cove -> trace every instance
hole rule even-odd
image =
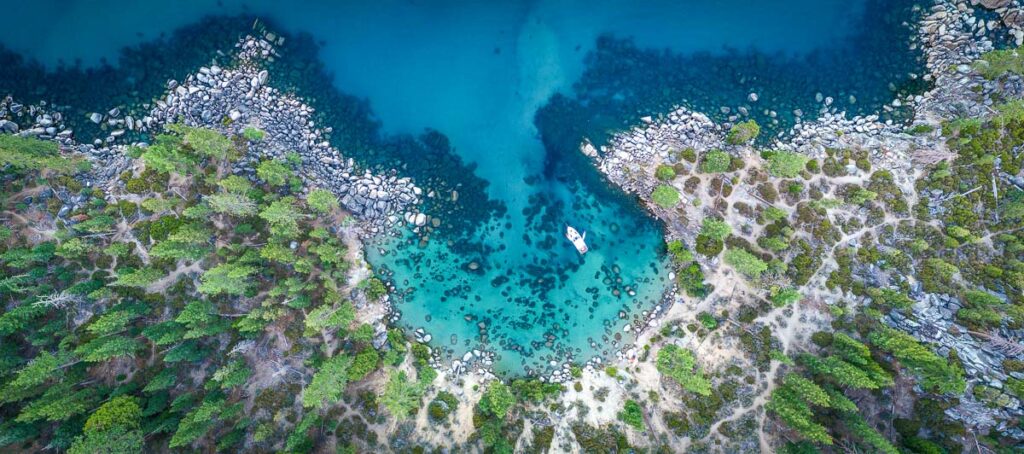
[[[545,369],[556,363],[607,355],[631,337],[622,328],[652,308],[670,285],[661,228],[627,197],[605,183],[577,149],[584,136],[599,145],[608,134],[680,103],[725,121],[742,106],[771,133],[781,133],[796,120],[794,110],[816,116],[818,92],[835,98],[835,105],[854,113],[877,112],[896,95],[919,89],[912,74],[921,67],[909,43],[912,1],[761,1],[739,0],[552,2],[310,2],[299,8],[269,1],[239,2],[225,0],[166,3],[84,2],[37,2],[13,7],[9,26],[0,30],[0,44],[49,68],[80,61],[83,68],[115,60],[121,48],[151,41],[208,15],[255,15],[291,34],[309,33],[306,47],[286,48],[271,83],[284,83],[311,101],[337,131],[331,141],[365,165],[399,169],[433,193],[423,209],[439,222],[417,233],[408,231],[368,248],[368,258],[398,289],[394,304],[403,326],[425,329],[450,360],[475,349],[496,352],[495,370],[516,375]],[[582,258],[562,236],[565,222],[585,231],[592,251]],[[109,17],[104,22],[84,22],[83,17]],[[328,85],[309,84],[310,77],[328,80]],[[750,92],[760,93],[757,104],[747,101]]]

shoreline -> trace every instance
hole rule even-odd
[[[674,152],[689,148],[702,153],[717,148],[747,162],[766,150],[787,150],[820,159],[831,149],[867,149],[871,166],[891,171],[897,185],[913,198],[922,167],[948,150],[935,129],[952,114],[984,117],[991,109],[983,100],[997,88],[981,78],[969,63],[995,46],[988,38],[975,36],[977,29],[989,29],[961,2],[937,0],[914,28],[928,60],[925,78],[935,84],[926,92],[895,100],[885,108],[912,108],[915,120],[903,125],[880,121],[877,114],[848,117],[823,94],[817,118],[799,122],[781,138],[773,138],[769,145],[726,145],[729,123],[717,123],[706,114],[679,107],[667,113],[641,117],[632,128],[617,132],[600,148],[584,138],[579,147],[608,184],[630,196],[663,227],[663,240],[683,239],[689,245],[696,244],[697,226],[712,207],[693,204],[689,195],[672,211],[658,206],[650,195],[659,182],[652,177],[656,165],[667,161]],[[303,189],[330,188],[358,221],[355,225],[333,226],[331,231],[359,244],[359,265],[367,265],[367,251],[385,237],[424,230],[437,218],[421,209],[428,194],[396,168],[377,173],[364,170],[327,141],[331,129],[315,127],[315,111],[299,97],[273,89],[269,74],[259,63],[275,56],[276,36],[244,37],[237,46],[239,63],[233,67],[203,66],[180,82],[170,81],[167,94],[141,119],[113,109],[90,121],[111,125],[113,139],[91,144],[76,144],[71,131],[62,126],[62,114],[37,105],[17,107],[36,121],[28,128],[2,118],[14,109],[10,98],[0,104],[0,130],[57,141],[64,149],[89,156],[96,163],[89,184],[117,184],[117,176],[128,163],[123,155],[130,147],[116,139],[151,132],[179,117],[187,124],[212,127],[238,135],[247,127],[265,128],[266,139],[250,147],[235,173],[251,176],[260,157],[285,157],[284,150],[296,150],[303,158]],[[404,329],[411,342],[429,345],[430,366],[440,373],[436,388],[454,391],[459,397],[473,399],[479,383],[531,376],[543,383],[585,383],[614,389],[612,403],[628,398],[625,386],[608,369],[631,369],[637,381],[636,390],[656,391],[660,378],[645,358],[661,327],[682,330],[683,336],[666,342],[689,348],[712,340],[706,348],[728,349],[715,343],[724,335],[713,330],[705,336],[683,330],[685,324],[698,325],[699,312],[719,306],[730,289],[720,288],[702,300],[685,295],[670,268],[671,284],[652,306],[619,318],[608,332],[628,334],[629,339],[611,341],[593,340],[610,354],[550,361],[547,370],[502,377],[492,371],[496,352],[475,347],[451,361],[439,359],[446,347],[429,331],[400,326],[394,286],[377,302],[366,302],[372,310],[357,305],[357,315],[374,326],[374,347],[380,350],[392,325]],[[743,389],[743,402],[726,418],[720,418],[701,441],[687,437],[684,446],[709,439],[722,424],[750,417],[773,388],[780,365],[776,362],[766,371],[754,371],[758,384],[767,383],[764,393],[750,382]],[[823,324],[823,318],[793,307],[774,310],[756,320],[775,319],[786,331],[779,336],[783,355],[804,341],[802,330]],[[589,416],[564,409],[563,420],[546,422],[559,430],[556,440],[568,440],[569,413],[602,424],[617,417],[604,400],[579,390],[565,390],[559,403],[575,398],[599,409]],[[971,382],[989,384],[1007,377],[996,368],[993,354],[972,354],[965,359]],[[994,5],[1001,20],[1018,25],[1005,27],[1018,43],[1024,41],[1024,9],[1001,0],[986,0],[979,3]],[[915,315],[941,321],[941,312],[956,306],[956,302],[918,291],[925,304],[914,307]],[[940,338],[944,348],[984,352],[985,346],[964,333]],[[954,418],[981,428],[998,418],[979,418],[977,411],[966,404],[947,411]],[[711,281],[742,279],[721,270],[718,258],[696,258]],[[883,322],[917,336],[912,320],[888,315]],[[824,286],[823,264],[807,286]],[[738,366],[736,359],[723,354],[717,365]],[[729,190],[752,192],[752,185],[732,183]],[[910,133],[916,125],[931,128],[928,133]],[[856,236],[845,237],[836,245],[856,243]],[[836,299],[822,299],[823,308],[834,307]],[[1024,437],[1024,430],[1001,427],[1006,431]],[[368,268],[351,271],[368,278]],[[1001,415],[1022,416],[1009,410]],[[698,355],[698,365],[708,360]]]
[[[238,67],[227,70],[217,66],[202,67],[181,82],[169,81],[166,96],[158,100],[145,117],[122,116],[115,108],[105,114],[92,114],[92,123],[106,123],[115,128],[102,144],[116,143],[116,139],[132,131],[144,133],[179,114],[194,115],[186,118],[186,124],[216,126],[239,134],[242,125],[281,122],[283,117],[251,118],[248,113],[214,101],[216,108],[190,112],[191,103],[209,103],[207,89],[239,88],[235,93],[216,93],[226,99],[264,97],[263,102],[274,102],[278,94],[268,84],[268,72],[260,67],[260,61],[279,57],[274,46],[284,43],[284,38],[263,29],[261,38],[241,40],[236,46]],[[353,160],[327,144],[323,137],[331,128],[304,130],[304,121],[293,124],[299,131],[299,141],[272,144],[262,149],[249,150],[251,156],[281,156],[283,150],[299,144],[307,148],[308,166],[313,169],[304,176],[307,191],[311,186],[330,186],[336,193],[343,194],[342,204],[358,216],[370,219],[363,225],[364,247],[372,247],[375,236],[392,234],[394,228],[411,227],[414,231],[429,224],[431,218],[423,213],[401,208],[421,204],[422,190],[405,178],[398,179],[393,174],[385,179],[367,172],[360,176],[356,174]],[[673,283],[652,307],[642,310],[638,320],[626,321],[617,331],[628,333],[633,340],[622,342],[607,342],[610,358],[599,354],[582,362],[582,367],[595,370],[613,360],[628,360],[636,357],[637,339],[674,305],[682,302]],[[697,119],[697,127],[684,121],[681,126],[702,136],[695,143],[702,147],[721,144],[726,128],[701,114],[681,108],[667,115]],[[479,372],[492,375],[488,362],[493,360],[494,352],[483,350],[477,356],[472,350],[448,367],[437,367],[457,375],[466,367],[467,357],[481,365]],[[571,362],[564,360],[553,360],[548,372],[534,371],[524,374],[548,381],[564,382]],[[307,119],[314,115],[313,109],[297,99],[280,94],[288,105],[285,110]],[[601,173],[612,184],[628,193],[637,194],[636,187],[628,187],[610,177],[612,171],[604,166],[607,161],[601,161]],[[640,196],[640,206],[662,222],[667,234],[671,229],[650,203]],[[103,159],[114,154],[94,145],[92,150],[85,147],[85,151]],[[270,138],[283,137],[291,139],[296,129],[271,131]],[[390,201],[391,192],[398,192],[397,206],[375,207],[381,200]],[[411,330],[418,341],[433,339],[431,334],[420,329]],[[389,323],[395,323],[396,309],[386,300]],[[212,124],[211,119],[222,117],[232,119],[227,126]],[[340,173],[343,182],[325,180],[324,175]],[[800,127],[809,123],[798,123],[787,135],[795,136],[803,131]],[[650,116],[639,119],[641,125],[658,125]],[[609,143],[622,139],[628,130],[613,135]],[[596,152],[587,151],[588,141],[580,146],[588,156]],[[774,138],[776,145],[785,147],[790,144]],[[231,86],[241,78],[250,82]],[[859,116],[851,121],[859,124],[864,122]],[[830,121],[833,114],[829,112],[824,117]],[[347,190],[356,187],[354,196]],[[69,134],[64,143],[72,143]],[[844,124],[841,114],[837,123]]]
[[[878,115],[863,115],[846,118],[846,112],[831,107],[832,97],[821,96],[822,106],[816,120],[799,122],[782,138],[774,138],[768,146],[751,145],[731,146],[724,143],[730,124],[716,123],[704,114],[679,107],[657,118],[642,117],[632,129],[614,134],[608,145],[596,148],[586,139],[580,145],[580,152],[588,157],[609,181],[637,198],[645,209],[668,226],[682,227],[666,233],[666,240],[680,238],[693,245],[697,231],[674,223],[676,215],[654,204],[651,194],[658,181],[649,176],[670,151],[691,148],[698,152],[721,148],[744,160],[765,150],[789,150],[814,158],[824,157],[828,149],[862,149],[871,151],[870,162],[893,173],[899,186],[912,195],[921,164],[930,164],[938,156],[948,152],[938,133],[939,123],[952,115],[983,118],[992,112],[983,99],[1000,88],[980,77],[971,65],[982,53],[995,49],[993,42],[976,31],[1004,29],[1019,46],[1024,42],[1024,8],[1005,0],[971,1],[977,7],[992,10],[1002,22],[980,20],[961,2],[937,0],[916,26],[927,60],[928,73],[922,76],[935,84],[929,91],[895,100],[884,108],[911,106],[914,111],[913,122],[902,125],[879,121]],[[961,349],[972,384],[997,386],[1007,377],[996,367],[1003,356],[995,355],[961,328],[958,336],[942,336],[938,343],[944,351]],[[1019,438],[1024,438],[1024,431],[1005,426],[1007,420],[1024,415],[1024,410],[1010,411],[998,408],[981,411],[971,402],[946,411],[953,419],[983,428],[994,427]],[[913,314],[940,326],[957,325],[941,318],[944,307],[953,304],[953,313],[960,305],[946,296],[922,293],[918,290],[917,297],[927,301],[924,305],[915,305]],[[919,323],[895,313],[883,321],[923,340],[932,341],[919,332]],[[669,307],[688,304],[688,300],[675,287],[666,292],[666,298],[674,301]],[[655,313],[637,333],[662,325]],[[928,134],[911,134],[913,127],[923,125],[932,129]],[[639,338],[628,351],[634,352],[644,347]],[[698,259],[704,269],[715,269],[717,265]],[[624,348],[619,354],[621,362],[631,360]],[[694,313],[702,300],[693,301]]]

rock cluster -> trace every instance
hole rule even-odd
[[[131,160],[124,155],[126,147],[122,145],[107,146],[103,141],[92,144],[80,144],[75,141],[73,130],[66,126],[64,115],[44,101],[40,101],[37,105],[24,105],[16,102],[9,96],[0,100],[0,134],[13,134],[23,137],[35,137],[41,140],[53,140],[65,152],[77,153],[91,161],[90,171],[77,177],[84,186],[104,188],[113,183],[117,176],[131,165]],[[65,213],[72,211],[76,208],[73,202],[64,205],[60,212]]]
[[[397,176],[394,172],[388,175],[374,175],[368,171],[358,172],[351,158],[345,159],[340,152],[332,147],[323,134],[331,132],[314,127],[312,108],[293,96],[268,86],[269,73],[258,65],[262,60],[276,55],[270,40],[250,36],[242,39],[238,45],[238,64],[235,68],[204,67],[181,82],[168,81],[168,94],[158,101],[143,123],[150,118],[159,123],[181,122],[187,125],[209,127],[233,134],[241,134],[248,128],[256,128],[264,132],[264,138],[251,143],[248,155],[240,161],[237,171],[250,174],[261,159],[284,157],[287,153],[296,152],[302,159],[302,175],[307,187],[328,188],[337,194],[346,209],[374,225],[371,230],[377,232],[377,226],[398,223],[398,214],[406,212],[418,203],[421,190],[407,178]]]
[[[139,138],[141,133],[157,133],[164,125],[175,122],[212,128],[231,134],[242,134],[247,127],[263,130],[263,138],[250,144],[247,155],[241,159],[235,171],[251,175],[261,158],[283,158],[290,151],[302,157],[301,175],[307,190],[314,187],[328,188],[336,193],[345,208],[369,224],[369,233],[378,233],[383,225],[397,225],[403,217],[411,224],[422,226],[429,219],[416,209],[422,192],[409,178],[398,176],[395,170],[381,176],[357,169],[352,158],[345,159],[325,138],[332,130],[317,129],[312,119],[314,110],[296,98],[268,86],[269,72],[261,68],[260,63],[277,55],[273,45],[281,38],[266,36],[260,39],[248,35],[237,44],[238,66],[229,69],[217,66],[203,67],[183,81],[167,81],[167,95],[155,102],[148,114],[135,116],[123,113],[117,106],[104,113],[93,112],[86,115],[91,123],[104,124],[108,133],[105,139],[97,139],[91,144],[78,144],[61,111],[50,112],[45,101],[29,106],[17,103],[9,97],[0,101],[0,132],[57,141],[64,150],[81,153],[93,161],[92,171],[83,177],[83,183],[104,187],[116,183],[117,176],[132,164],[124,154],[128,137]],[[146,146],[145,142],[136,142],[131,145]]]
[[[1024,330],[1011,330],[1003,328],[997,332],[988,334],[989,341],[980,341],[965,327],[954,322],[955,315],[963,306],[958,299],[947,295],[929,294],[918,291],[909,295],[916,301],[909,316],[893,311],[882,320],[887,324],[910,334],[922,342],[934,345],[937,354],[947,356],[951,350],[955,350],[965,369],[969,386],[968,390],[961,398],[961,404],[946,411],[950,416],[974,427],[995,427],[1000,431],[1024,440],[1024,432],[1018,428],[1006,427],[1008,421],[1024,415],[1024,408],[1019,400],[1010,393],[1002,391],[1007,378],[1024,379],[1024,373],[1015,371],[1006,372],[1002,362],[1007,359],[1024,360],[1024,346],[1018,349],[1006,344],[1003,340],[1024,338]],[[971,390],[980,386],[985,386],[988,401],[996,405],[983,405],[977,401],[976,393]],[[1020,344],[1015,339],[1009,342]]]
[[[991,30],[995,29],[1001,25],[1008,28],[1008,34],[1013,37],[1017,46],[1024,44],[1024,11],[1014,0],[972,0],[971,5],[980,5],[985,8],[993,11],[999,16],[999,20],[993,19],[987,22],[983,20],[974,20],[971,24],[974,28],[980,32],[986,29]]]
[[[466,352],[460,359],[453,360],[448,371],[452,376],[458,376],[469,371],[474,371],[479,374],[487,376],[494,376],[491,368],[494,362],[495,354],[489,351],[474,349]]]
[[[723,141],[723,129],[705,115],[679,107],[662,118],[655,120],[649,117],[644,117],[643,124],[616,135],[610,139],[608,145],[602,146],[599,154],[587,140],[581,146],[581,152],[597,159],[599,169],[613,182],[628,191],[640,194],[649,194],[655,183],[649,178],[638,178],[630,173],[630,169],[642,163],[648,163],[658,158],[662,161],[667,161],[671,153],[677,153],[688,148],[700,151],[722,146]]]
[[[984,35],[984,31],[997,25],[992,21],[986,22],[975,17],[974,11],[963,2],[956,3],[942,2],[932,7],[920,23],[920,38],[925,54],[928,73],[924,77],[935,84],[933,88],[914,99],[915,117],[937,122],[938,118],[954,116],[978,116],[987,114],[984,92],[990,93],[996,89],[993,83],[987,82],[979,75],[971,71],[970,63],[983,53],[994,48],[993,43]]]
[[[54,140],[65,146],[73,145],[73,131],[65,126],[63,114],[58,111],[50,112],[46,101],[42,101],[37,105],[24,105],[16,102],[8,96],[0,100],[0,133],[9,134],[14,134],[24,137],[35,137],[45,140]]]

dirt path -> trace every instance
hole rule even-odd
[[[177,267],[166,276],[154,282],[148,286],[146,291],[149,293],[162,293],[167,290],[167,288],[176,283],[179,277],[189,274],[200,274],[203,270],[199,261],[186,265],[182,262],[179,262]]]

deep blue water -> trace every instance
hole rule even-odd
[[[125,103],[138,104],[158,95],[166,79],[183,76],[231,47],[238,35],[251,29],[255,17],[288,36],[281,59],[273,64],[271,83],[296,92],[317,107],[320,121],[335,128],[331,142],[369,168],[397,168],[437,195],[426,202],[426,211],[442,220],[442,225],[422,235],[407,232],[372,249],[368,259],[400,288],[401,324],[433,333],[434,344],[457,356],[474,347],[498,352],[498,370],[518,373],[570,355],[580,362],[608,350],[608,342],[622,336],[622,326],[653,306],[668,284],[660,227],[627,197],[606,184],[577,150],[583,136],[600,143],[609,133],[680,104],[728,119],[720,108],[746,106],[770,134],[785,131],[798,108],[813,117],[819,107],[814,98],[819,91],[852,113],[876,112],[896,95],[921,89],[911,74],[921,70],[919,56],[909,49],[913,14],[910,0],[752,0],[496,2],[490,1],[444,1],[310,2],[301,7],[268,1],[115,2],[50,0],[10,5],[0,41],[8,50],[0,54],[0,94],[10,91],[26,102],[41,99],[68,106],[80,139],[97,132],[84,119],[87,112]],[[561,236],[564,222],[587,230],[592,252],[581,258]],[[746,101],[752,90],[761,96],[756,105]]]

